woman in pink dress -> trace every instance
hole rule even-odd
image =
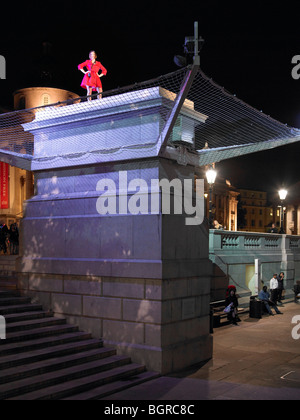
[[[107,74],[107,71],[102,65],[99,61],[96,61],[97,56],[94,50],[89,53],[89,59],[82,63],[78,65],[78,69],[83,73],[84,73],[84,77],[80,86],[87,89],[87,94],[88,96],[92,94],[92,91],[97,91],[99,94],[98,99],[102,98],[101,92],[103,92],[102,88],[102,84],[100,78]],[[83,70],[85,66],[88,70]],[[99,70],[101,70],[101,74],[99,74]],[[87,100],[91,100],[90,96]]]

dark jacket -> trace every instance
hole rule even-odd
[[[238,308],[238,300],[235,294],[232,296],[230,295],[226,298],[225,303],[226,307],[232,303],[233,303],[233,308]]]
[[[283,290],[284,288],[284,279],[282,277],[278,276],[277,278],[278,284],[278,289]]]

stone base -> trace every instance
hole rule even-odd
[[[203,273],[203,277],[195,277],[163,280],[151,279],[80,276],[18,273],[18,288],[25,294],[30,296],[34,301],[43,304],[44,308],[54,311],[55,316],[61,317],[65,316],[68,322],[78,325],[80,329],[91,333],[95,338],[102,338],[107,346],[115,346],[120,354],[131,356],[134,362],[145,364],[149,370],[153,370],[165,374],[183,369],[202,362],[212,357],[212,339],[209,332],[210,273]]]

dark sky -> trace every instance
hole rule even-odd
[[[108,1],[104,2],[91,0],[85,2],[63,1],[28,1],[22,3],[2,2],[1,6],[0,51],[7,61],[7,79],[0,81],[0,106],[12,107],[12,92],[19,88],[40,84],[40,69],[46,64],[52,66],[53,81],[56,86],[71,90],[81,95],[86,93],[80,86],[82,75],[77,69],[77,65],[87,59],[89,50],[96,50],[100,61],[108,70],[108,75],[102,79],[104,89],[108,90],[146,80],[176,70],[172,57],[176,54],[182,54],[184,37],[193,35],[194,21],[199,21],[199,34],[206,40],[201,53],[201,69],[216,82],[249,104],[284,123],[300,128],[300,81],[292,78],[292,57],[300,54],[299,1],[272,2],[266,1],[237,2],[210,0],[155,1]],[[300,145],[290,146],[231,160],[218,165],[220,175],[229,178],[236,186],[268,190],[277,189],[283,182],[287,186],[300,180],[299,161]],[[42,52],[42,42],[52,43],[51,62],[45,62]]]

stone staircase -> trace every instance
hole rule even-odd
[[[101,340],[92,338],[89,333],[80,332],[76,326],[67,324],[65,319],[55,318],[51,312],[44,311],[41,305],[31,303],[30,298],[20,296],[16,290],[5,290],[0,292],[0,313],[6,320],[6,340],[0,340],[0,400],[86,400],[99,399],[133,386],[158,377],[158,373],[146,371],[145,366],[131,362],[130,358],[125,356],[118,356],[113,348],[105,348]]]

